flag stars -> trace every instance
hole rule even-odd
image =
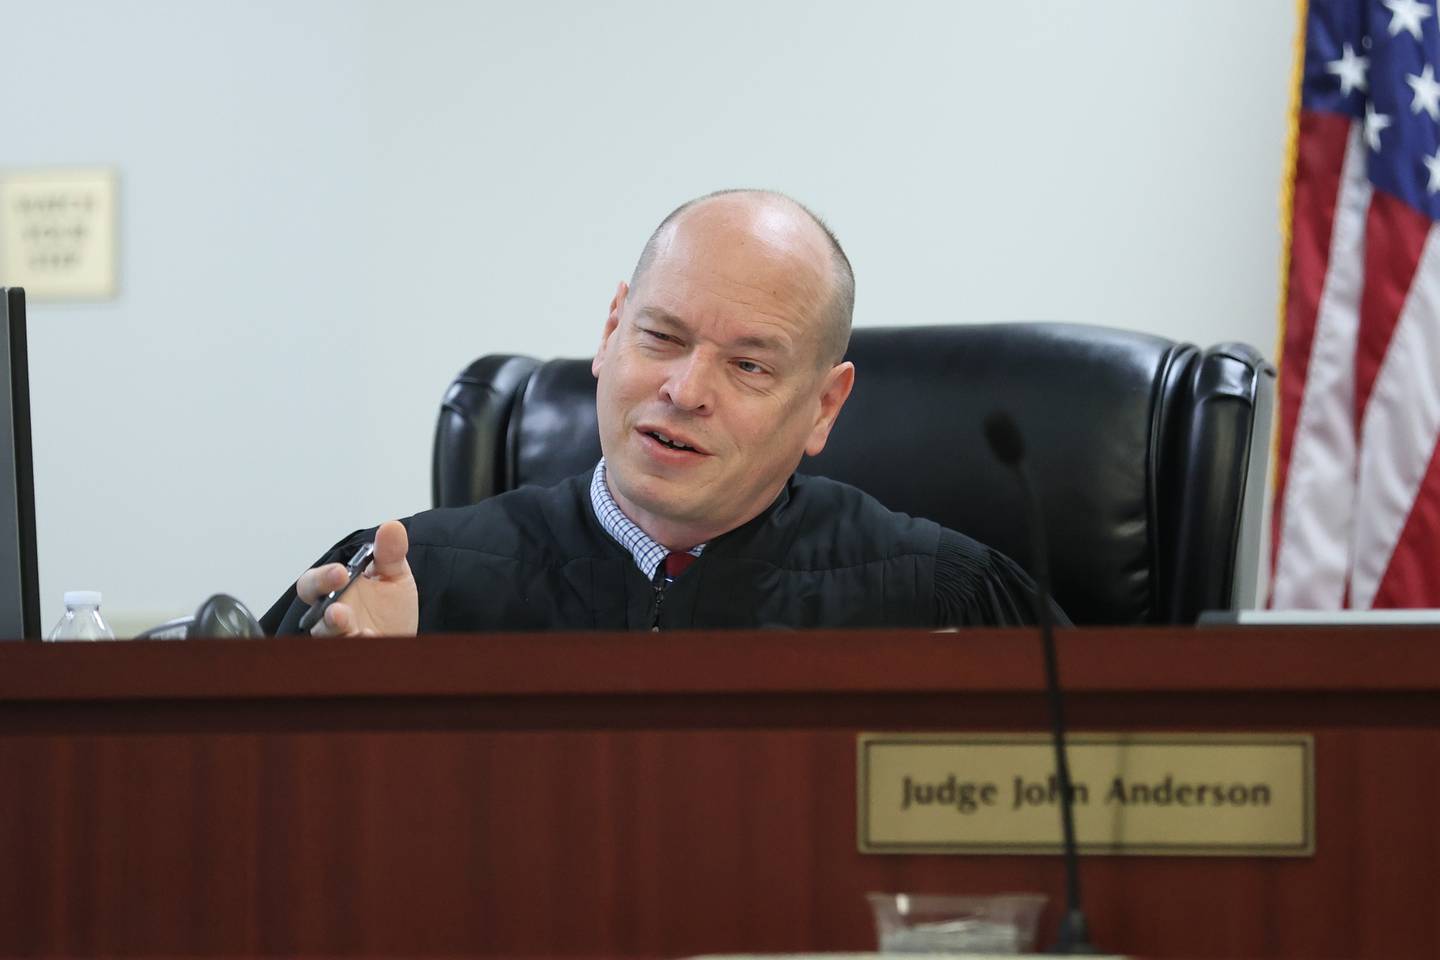
[[[1340,60],[1329,61],[1326,65],[1327,72],[1336,75],[1340,81],[1342,93],[1347,97],[1356,89],[1363,91],[1367,88],[1366,72],[1368,68],[1369,61],[1367,57],[1357,55],[1350,43],[1344,43]]]
[[[1403,30],[1410,33],[1416,40],[1421,40],[1421,25],[1423,20],[1433,14],[1433,10],[1418,0],[1382,0],[1383,4],[1391,13],[1391,19],[1388,28],[1389,35],[1395,37]]]
[[[1413,114],[1419,114],[1422,110],[1429,115],[1432,121],[1440,121],[1440,83],[1436,80],[1433,65],[1427,63],[1419,75],[1406,74],[1406,80],[1413,92],[1411,108]]]
[[[1381,148],[1380,137],[1381,132],[1390,126],[1393,122],[1389,116],[1376,112],[1373,103],[1367,103],[1364,125],[1364,136],[1371,150],[1378,152]]]
[[[1440,149],[1433,155],[1421,157],[1422,161],[1430,174],[1427,188],[1428,193],[1433,195],[1440,191]]]

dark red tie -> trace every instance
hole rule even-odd
[[[664,570],[666,578],[672,580],[677,578],[684,573],[697,558],[688,552],[671,552],[664,558]]]

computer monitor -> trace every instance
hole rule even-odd
[[[23,289],[0,287],[0,317],[5,335],[0,337],[0,375],[5,381],[0,386],[0,639],[37,639],[41,637],[27,349],[25,300]]]

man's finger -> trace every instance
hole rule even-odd
[[[296,584],[298,599],[311,606],[321,597],[344,585],[348,578],[345,567],[338,563],[331,563],[308,570],[300,576]]]
[[[371,575],[386,580],[402,578],[408,574],[406,559],[408,551],[408,534],[403,524],[395,520],[390,520],[380,525],[376,532],[375,549],[371,565]]]
[[[350,606],[342,602],[337,601],[326,609],[321,624],[317,624],[316,630],[323,625],[326,629],[326,633],[315,635],[334,636],[346,636],[357,632],[354,612]]]
[[[329,609],[326,614],[316,623],[310,629],[310,636],[326,638],[336,636],[337,632],[330,622]]]

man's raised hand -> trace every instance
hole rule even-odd
[[[406,557],[408,552],[408,535],[402,523],[391,519],[376,530],[374,554],[369,566],[340,598],[326,609],[323,619],[310,630],[314,636],[396,636],[416,634],[418,626],[418,597],[416,585]],[[297,593],[301,601],[313,606],[327,594],[344,586],[348,577],[344,564],[331,563],[308,570],[296,581]]]

